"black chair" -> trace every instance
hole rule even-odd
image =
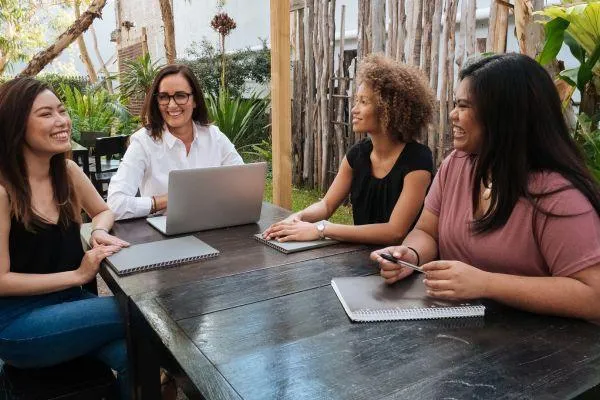
[[[0,359],[0,400],[114,400],[118,398],[116,387],[116,381],[111,369],[99,360],[89,357],[81,357],[58,365],[43,368],[21,369],[5,364]]]
[[[93,149],[98,138],[108,137],[110,133],[106,132],[86,131],[80,132],[80,138],[78,142],[81,145],[89,149]]]
[[[107,190],[104,186],[108,184],[118,168],[120,160],[125,152],[128,136],[121,135],[101,138],[97,138],[95,144],[94,156],[95,162],[93,167],[94,171],[91,174],[92,182],[102,197],[106,199]]]

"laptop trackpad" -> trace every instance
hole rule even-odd
[[[163,216],[151,217],[146,219],[148,223],[154,227],[158,230],[163,233],[166,233],[166,228],[167,216],[165,215],[161,215]]]

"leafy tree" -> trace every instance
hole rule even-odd
[[[228,71],[225,89],[232,97],[240,96],[244,92],[247,81],[252,81],[262,84],[268,82],[270,78],[270,51],[263,39],[262,49],[254,51],[249,48],[226,54]],[[186,51],[186,58],[177,61],[189,66],[201,82],[204,91],[214,96],[218,96],[220,89],[221,55],[218,49],[208,40],[204,39],[200,43],[194,42]]]

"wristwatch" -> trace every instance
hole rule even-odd
[[[319,238],[321,239],[325,239],[325,234],[324,232],[327,220],[323,220],[319,222],[318,222],[316,226],[317,229],[319,234]]]

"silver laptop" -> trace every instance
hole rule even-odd
[[[179,170],[169,172],[167,215],[147,218],[148,223],[165,235],[170,235],[252,223],[257,222],[260,218],[267,166],[266,162],[241,165]]]

